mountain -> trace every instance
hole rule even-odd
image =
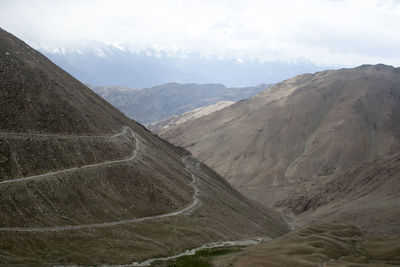
[[[304,60],[299,60],[295,62],[273,61],[261,61],[254,59],[242,59],[230,54],[222,55],[206,56],[194,51],[178,51],[165,50],[153,47],[132,47],[126,44],[107,44],[91,40],[81,40],[73,43],[66,43],[62,46],[58,45],[47,45],[32,43],[36,48],[51,60],[79,80],[83,82],[95,85],[121,85],[136,88],[143,88],[171,82],[186,83],[222,83],[228,86],[241,87],[254,84],[273,83],[301,73],[321,70],[325,68]]]
[[[130,89],[125,87],[105,86],[91,87],[94,91],[115,106],[129,117],[136,120],[141,123],[148,124],[201,107],[214,104],[221,101],[237,101],[251,97],[265,90],[269,85],[261,85],[253,87],[235,88],[228,88],[221,84],[187,84],[170,83],[150,88],[140,89]]]
[[[372,219],[367,225],[375,225],[371,231],[379,232],[387,228],[399,233],[398,225],[400,217],[397,213],[399,200],[398,194],[393,194],[392,189],[397,187],[398,173],[383,174],[365,177],[356,174],[366,168],[365,162],[400,153],[400,68],[380,65],[364,65],[356,68],[322,72],[301,75],[275,85],[255,97],[242,101],[198,119],[186,122],[163,132],[161,136],[175,144],[186,148],[224,177],[245,195],[266,203],[291,210],[298,214],[307,210],[308,201],[316,207],[329,202],[333,205],[331,210],[326,210],[325,216],[339,220],[344,212],[335,201],[352,197],[348,216],[350,224],[368,218]],[[347,188],[340,186],[342,179],[357,185]],[[370,218],[372,211],[379,215],[387,212],[385,216]],[[375,173],[382,169],[379,164],[369,172]],[[385,203],[387,207],[384,212],[377,203]],[[309,184],[317,185],[318,189],[302,187]],[[326,190],[335,191],[332,195],[326,195]],[[371,185],[368,179],[376,179],[375,184]],[[351,190],[357,191],[357,196],[351,195]],[[390,168],[397,168],[394,160]],[[358,208],[359,212],[350,214]],[[303,199],[297,198],[300,194]]]
[[[179,125],[190,120],[193,120],[202,117],[231,105],[236,102],[230,101],[222,101],[209,106],[205,106],[186,112],[182,114],[173,116],[151,124],[147,126],[148,129],[157,134],[162,134],[163,131],[169,129],[174,126]]]
[[[160,255],[169,255],[213,241],[232,240],[258,236],[274,237],[288,231],[287,226],[278,212],[242,196],[212,170],[192,157],[188,152],[155,136],[139,124],[133,121],[36,51],[4,30],[0,30],[0,190],[0,265],[72,265],[126,264]]]

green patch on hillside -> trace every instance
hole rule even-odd
[[[238,253],[242,251],[247,247],[243,246],[235,246],[233,247],[223,247],[207,249],[201,250],[196,252],[195,255],[189,256],[184,256],[174,259],[166,261],[156,261],[151,264],[151,266],[158,267],[185,267],[189,266],[194,267],[209,267],[213,266],[211,262],[214,258],[225,255],[230,254]]]

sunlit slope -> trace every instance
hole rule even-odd
[[[215,170],[241,191],[254,198],[273,205],[287,188],[311,179],[324,177],[358,165],[372,158],[377,158],[400,151],[400,69],[382,65],[365,65],[352,69],[346,69],[301,75],[273,86],[261,94],[206,116],[180,125],[168,131],[164,131],[161,136],[175,144],[185,147]]]

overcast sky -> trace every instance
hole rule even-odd
[[[198,51],[205,55],[232,54],[241,59],[254,58],[264,60],[282,60],[289,61],[301,58],[323,65],[332,65],[353,66],[365,63],[382,63],[400,66],[400,0],[278,0],[274,1],[248,0],[159,0],[128,1],[116,0],[38,0],[32,1],[0,0],[0,26],[31,44],[38,43],[45,45],[79,44],[83,38],[113,44],[128,44],[134,47],[153,47],[168,50]]]

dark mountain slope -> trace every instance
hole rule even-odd
[[[153,135],[143,127],[127,117],[21,41],[0,29],[0,56],[1,60],[0,85],[1,92],[0,139],[0,264],[50,265],[76,263],[86,265],[109,263],[125,264],[157,255],[173,254],[191,247],[218,240],[237,239],[261,235],[276,236],[287,231],[287,227],[277,212],[246,199],[236,191],[214,172],[191,157],[189,153]]]
[[[120,128],[122,124],[126,123],[126,119],[118,111],[105,101],[51,62],[41,54],[33,50],[24,43],[2,31],[0,32],[1,44],[0,65],[2,78],[1,91],[2,107],[1,105],[2,120],[0,126],[3,132],[24,132],[28,131],[36,132],[86,134],[105,133],[112,133],[115,128]]]

